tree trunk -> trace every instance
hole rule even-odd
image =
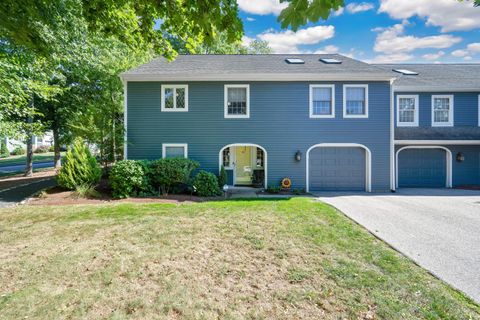
[[[53,128],[54,146],[54,169],[59,169],[61,166],[61,160],[60,145],[58,128],[54,127],[56,128]]]
[[[26,142],[27,149],[26,160],[26,167],[24,176],[27,177],[29,177],[33,175],[33,136],[31,135],[29,135]]]

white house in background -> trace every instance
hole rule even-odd
[[[47,131],[44,135],[40,136],[34,136],[33,139],[33,150],[41,146],[53,146],[54,142],[53,133],[52,131]],[[20,146],[24,148],[26,148],[25,142],[14,139],[6,138],[6,142],[8,150],[11,152],[17,147]]]

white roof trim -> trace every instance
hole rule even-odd
[[[395,140],[395,145],[448,145],[480,145],[480,140]]]
[[[448,87],[426,86],[399,86],[395,85],[394,87],[394,91],[397,92],[480,92],[480,87],[474,88],[456,88]]]
[[[124,73],[119,76],[125,81],[187,81],[390,81],[396,78],[388,74],[356,73],[335,73],[331,74],[323,73],[248,73],[202,74],[183,73],[161,74],[134,74]]]

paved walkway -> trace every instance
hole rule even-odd
[[[4,173],[21,172],[25,171],[26,164],[15,164],[13,165],[0,166],[0,173]],[[48,161],[44,162],[35,162],[33,163],[33,167],[34,169],[45,168],[49,168],[54,166],[54,162],[52,161]]]
[[[480,302],[480,191],[475,191],[440,189],[403,189],[394,194],[358,194],[336,193],[317,193],[319,199],[335,207],[404,254],[443,280]]]
[[[55,186],[56,182],[55,178],[51,177],[42,180],[9,188],[2,191],[0,191],[0,208],[2,208],[10,206],[20,202],[31,196],[37,192],[43,189]]]

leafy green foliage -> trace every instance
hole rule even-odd
[[[320,19],[327,20],[333,10],[337,10],[344,5],[344,0],[311,0],[313,1],[305,0],[281,0],[281,2],[288,2],[288,7],[284,9],[278,17],[278,20],[281,24],[282,29],[290,27],[294,32],[302,26],[310,22],[317,23]]]
[[[227,174],[225,169],[223,165],[222,165],[219,173],[218,180],[218,184],[220,188],[224,188],[222,187],[227,184],[228,180]]]
[[[67,151],[63,165],[57,177],[59,185],[68,189],[73,190],[81,185],[92,186],[98,183],[101,177],[101,169],[97,163],[96,159],[91,154],[85,143],[78,137],[74,142],[72,147]]]
[[[281,187],[276,185],[269,185],[266,190],[267,192],[272,194],[276,194],[280,193],[281,189]]]
[[[195,177],[193,184],[196,190],[196,192],[199,196],[204,197],[216,196],[222,194],[219,188],[219,184],[217,178],[213,173],[202,170],[201,169]]]
[[[124,160],[116,163],[112,168],[109,175],[109,181],[112,188],[112,193],[114,198],[126,198],[130,196],[134,196],[138,194],[142,189],[144,185],[144,178],[145,174],[144,167],[139,161],[129,160]]]
[[[25,148],[20,146],[16,146],[11,153],[13,155],[22,155],[26,154],[26,152]]]
[[[151,181],[156,189],[160,188],[163,195],[171,192],[177,184],[189,185],[191,181],[192,173],[199,167],[199,163],[190,159],[178,158],[164,158],[151,162],[150,169]]]
[[[50,151],[50,146],[46,145],[40,145],[42,146],[38,146],[34,151],[34,153],[46,153]]]
[[[5,140],[0,139],[0,158],[4,158],[9,157],[10,154]]]
[[[82,184],[84,185],[80,185],[76,186],[73,196],[77,198],[100,198],[101,194],[92,186],[87,184]]]

